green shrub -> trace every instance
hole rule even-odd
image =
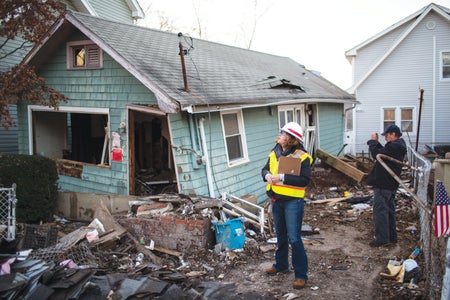
[[[18,222],[35,223],[42,221],[47,222],[51,220],[57,204],[57,197],[58,193],[57,184],[58,176],[55,162],[48,158],[41,156],[0,154],[0,186],[7,188],[12,187],[13,182],[17,184],[16,191],[17,200],[16,211],[16,219]]]

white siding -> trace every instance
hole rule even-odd
[[[356,135],[354,149],[356,153],[367,152],[366,142],[371,132],[380,132],[382,128],[382,107],[391,106],[416,107],[416,119],[419,112],[419,89],[424,89],[424,100],[422,104],[421,121],[419,135],[419,150],[426,144],[431,146],[437,143],[443,143],[450,144],[450,132],[449,128],[450,120],[450,81],[440,81],[440,51],[450,49],[450,25],[447,20],[432,12],[421,21],[414,29],[377,69],[358,88],[356,92],[357,100],[362,103],[356,107],[355,128]],[[363,67],[373,63],[373,57],[368,55],[360,57],[358,53],[358,58],[355,63]],[[415,132],[409,135],[404,135],[405,140],[415,146],[417,136]],[[370,52],[370,47],[376,47],[378,41],[383,44],[387,39],[380,39],[369,45],[365,51]],[[428,29],[426,25],[429,21],[434,21],[436,25],[433,30]],[[417,118],[413,130],[417,130]],[[384,44],[381,48],[387,48]]]

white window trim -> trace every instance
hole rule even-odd
[[[440,81],[450,81],[450,77],[448,78],[444,78],[443,75],[443,66],[444,68],[443,61],[443,53],[450,53],[450,50],[443,50],[440,52],[439,63],[439,75]]]
[[[401,110],[404,109],[412,109],[412,115],[413,127],[411,132],[408,132],[409,135],[416,135],[417,118],[416,115],[416,107],[414,106],[410,106],[406,105],[408,106],[385,106],[381,107],[380,117],[380,131],[378,132],[384,132],[384,110],[387,109],[394,109],[395,111],[395,125],[397,125],[401,130]]]
[[[67,42],[66,47],[66,65],[68,70],[82,70],[99,69],[103,68],[103,52],[101,48],[96,45],[93,41],[89,40],[82,40],[78,41],[75,41]],[[94,45],[98,47],[99,51],[99,65],[97,66],[89,66],[86,62],[86,65],[81,67],[75,67],[73,64],[73,48],[79,46],[88,46],[90,45]]]
[[[99,114],[103,114],[108,115],[108,136],[110,136],[109,127],[110,129],[110,114],[108,108],[99,108],[79,107],[63,106],[59,106],[57,112],[62,112],[69,113],[67,112],[78,113]],[[28,135],[29,151],[29,155],[33,155],[33,134],[31,134],[33,131],[33,124],[32,115],[33,117],[32,111],[54,111],[56,109],[37,105],[29,105],[27,109],[28,127]]]
[[[243,117],[242,110],[228,110],[230,111],[221,112],[221,117],[222,129],[224,141],[226,156],[228,164],[228,167],[233,167],[247,163],[250,161],[248,155],[248,151],[247,147],[245,130]],[[229,159],[227,143],[226,139],[225,128],[222,116],[227,114],[237,114],[238,127],[241,138],[243,156],[242,158],[231,161]]]

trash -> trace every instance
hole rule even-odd
[[[418,266],[417,262],[413,259],[408,259],[406,260],[405,260],[403,264],[404,264],[405,268],[405,272],[409,272],[413,270],[414,268],[418,267]]]
[[[381,276],[385,278],[392,279],[397,280],[395,281],[403,283],[405,271],[405,266],[402,261],[389,260],[387,267],[388,273],[381,272],[380,275]]]
[[[348,270],[349,268],[349,267],[344,265],[340,265],[338,266],[331,266],[331,270]]]
[[[415,249],[414,249],[412,253],[409,255],[409,259],[415,259],[420,252],[420,250],[421,249],[417,248]]]
[[[91,243],[91,242],[99,240],[99,234],[97,230],[98,229],[95,229],[87,233],[86,234],[86,238],[89,243]]]
[[[346,191],[343,193],[344,198],[345,197],[353,197],[353,193]]]
[[[267,241],[268,243],[275,244],[277,243],[277,238],[275,237],[271,238],[270,237]]]

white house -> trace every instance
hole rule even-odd
[[[359,44],[345,53],[353,68],[353,82],[349,92],[354,94],[359,103],[354,108],[348,110],[349,114],[353,119],[353,129],[350,127],[346,135],[348,145],[346,151],[354,154],[367,153],[367,147],[366,142],[372,132],[381,132],[390,124],[395,124],[402,128],[405,141],[410,144],[420,152],[425,149],[425,145],[432,147],[439,145],[450,144],[450,9],[432,3],[427,6],[387,28],[376,35]]]

